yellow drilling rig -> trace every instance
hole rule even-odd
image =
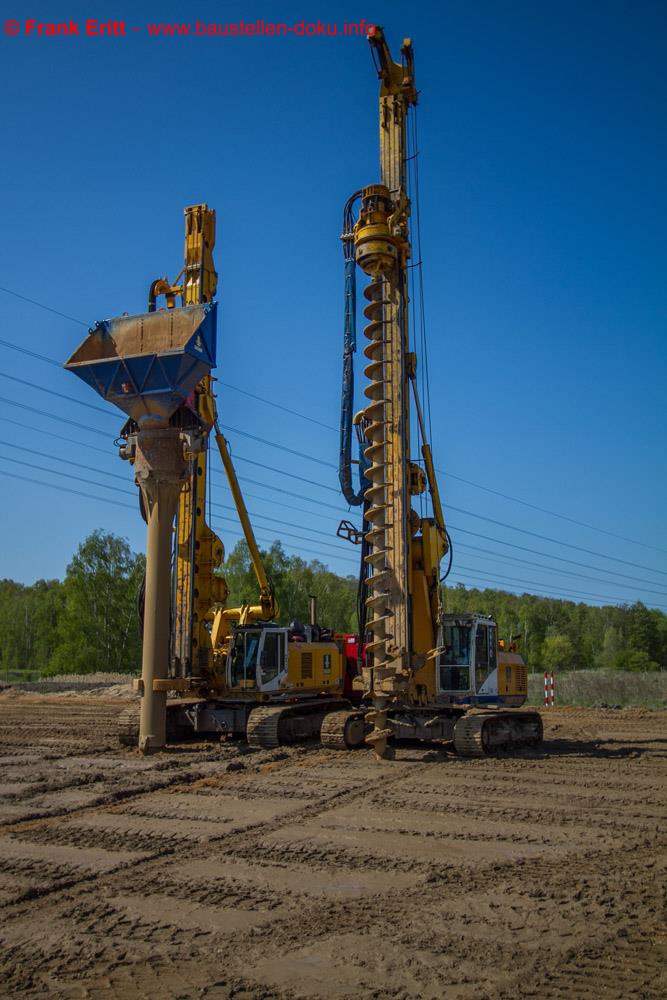
[[[317,735],[326,713],[350,708],[351,683],[345,638],[318,624],[315,599],[311,598],[311,622],[282,627],[275,623],[279,608],[257,545],[226,440],[219,427],[211,368],[216,364],[216,275],[212,253],[215,241],[215,212],[203,204],[185,208],[185,263],[176,281],[160,278],[150,284],[147,313],[98,322],[65,365],[129,417],[120,432],[120,456],[133,464],[142,515],[147,523],[147,569],[142,603],[143,641],[140,712],[129,711],[122,720],[121,741],[149,753],[164,747],[167,740],[198,734],[247,735],[250,744],[267,747]],[[219,570],[224,560],[224,545],[206,521],[207,488],[210,481],[209,446],[212,437],[219,452],[258,581],[257,604],[227,608],[229,589]],[[353,721],[347,729],[363,742],[363,728]],[[168,691],[181,697],[167,702]],[[162,296],[167,308],[157,308]]]
[[[508,711],[525,703],[528,673],[515,647],[498,639],[495,621],[482,615],[447,615],[441,606],[440,565],[450,546],[417,384],[417,356],[409,340],[410,213],[408,120],[417,100],[411,42],[403,43],[401,64],[393,61],[380,28],[369,39],[380,79],[380,182],[355,193],[346,203],[344,219],[346,310],[340,461],[341,486],[348,503],[363,507],[363,530],[342,521],[338,533],[361,545],[359,628],[355,663],[347,654],[350,638],[319,626],[313,601],[310,625],[277,626],[277,602],[258,549],[226,441],[218,424],[212,370],[216,362],[215,213],[204,204],[186,208],[185,266],[173,284],[163,277],[151,283],[147,313],[99,322],[65,365],[126,414],[119,454],[133,465],[142,513],[147,523],[147,563],[143,610],[143,641],[140,712],[125,719],[121,738],[148,753],[162,748],[168,739],[197,734],[246,735],[253,746],[269,747],[319,735],[327,748],[351,749],[369,742],[380,759],[392,755],[391,744],[402,738],[453,741],[461,754],[472,755],[540,741],[542,730],[539,713]],[[205,520],[211,438],[219,451],[258,582],[257,604],[227,608],[228,586],[218,571],[225,557],[222,543]],[[370,278],[365,294],[366,408],[353,416],[353,357],[357,266]],[[355,427],[361,444],[359,493],[352,489],[351,438]],[[414,414],[421,459],[411,460],[411,418]],[[430,497],[431,515],[413,510],[412,499]],[[167,703],[168,691],[180,697]]]
[[[392,755],[392,744],[403,738],[453,741],[458,751],[467,756],[539,742],[543,732],[539,713],[504,710],[525,704],[528,672],[514,645],[498,639],[495,621],[480,614],[450,615],[442,609],[440,563],[450,548],[417,381],[417,356],[409,338],[410,279],[411,257],[411,201],[408,188],[408,169],[418,153],[409,126],[417,101],[411,40],[404,40],[401,63],[394,62],[381,27],[369,39],[379,79],[380,182],[357,191],[345,204],[343,234],[346,297],[340,461],[341,488],[349,504],[363,507],[362,531],[343,521],[338,534],[361,545],[359,633],[367,638],[359,685],[363,690],[366,708],[327,716],[322,731],[328,746],[345,746],[344,727],[366,725],[367,739],[380,759]],[[355,349],[355,267],[359,267],[370,279],[364,290],[366,407],[353,417],[353,356]],[[360,441],[361,487],[356,494],[352,486],[351,436],[355,425]],[[412,506],[414,498],[430,497],[431,516],[420,515]],[[411,416],[415,417],[421,460],[412,460]]]

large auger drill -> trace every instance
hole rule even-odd
[[[380,759],[393,754],[388,739],[454,740],[459,753],[476,755],[495,747],[537,742],[541,737],[541,722],[538,713],[498,712],[466,716],[469,706],[520,706],[526,699],[526,669],[520,657],[497,639],[495,621],[481,615],[445,615],[441,603],[440,564],[450,545],[417,388],[417,358],[409,341],[410,200],[407,181],[408,147],[408,117],[417,101],[411,40],[404,41],[401,64],[393,61],[381,28],[369,37],[381,84],[379,107],[380,141],[380,182],[359,191],[345,204],[343,240],[346,265],[345,355],[341,431],[341,485],[348,503],[362,505],[364,525],[360,533],[344,521],[338,533],[361,544],[359,648],[366,642],[361,671],[369,742]],[[353,392],[352,354],[354,350],[355,262],[371,279],[365,290],[365,366],[367,406],[351,419]],[[349,435],[355,423],[362,442],[360,461],[361,489],[356,495],[352,489]],[[422,464],[411,460],[410,411],[416,416]],[[412,508],[411,499],[429,491],[433,516],[422,517]],[[356,222],[354,204],[361,201]]]

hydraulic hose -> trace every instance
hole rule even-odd
[[[345,294],[343,361],[340,432],[339,465],[339,479],[343,495],[350,506],[362,506],[365,488],[363,454],[360,452],[360,487],[357,493],[352,484],[352,448],[354,396],[354,355],[356,349],[356,279],[353,230],[354,226],[353,205],[362,193],[358,190],[347,201],[344,208],[342,237],[344,258]]]

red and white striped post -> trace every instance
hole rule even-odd
[[[548,674],[546,670],[544,673],[544,701],[545,707],[549,707],[549,685]]]
[[[550,691],[551,707],[555,707],[555,695],[554,674],[551,670],[550,679]]]
[[[550,674],[546,670],[544,673],[544,701],[545,707],[555,707],[555,691],[554,674],[552,670]]]

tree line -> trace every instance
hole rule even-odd
[[[126,540],[98,530],[83,541],[71,561],[63,580],[40,580],[29,587],[8,579],[0,580],[0,679],[15,680],[26,674],[46,676],[67,673],[121,672],[134,673],[140,669],[141,643],[138,625],[137,597],[145,570],[144,555],[132,552]],[[495,617],[501,636],[521,636],[520,647],[531,670],[607,668],[629,670],[667,669],[667,616],[638,602],[632,605],[595,607],[583,603],[489,589],[478,590],[459,586],[442,588],[444,608],[449,612],[474,611]],[[280,624],[309,620],[309,595],[318,596],[318,621],[344,633],[356,631],[357,578],[352,576],[341,577],[327,569],[321,562],[288,555],[278,541],[262,554],[280,606]],[[257,601],[257,586],[246,544],[240,541],[226,558],[223,571],[230,590],[229,607]]]

